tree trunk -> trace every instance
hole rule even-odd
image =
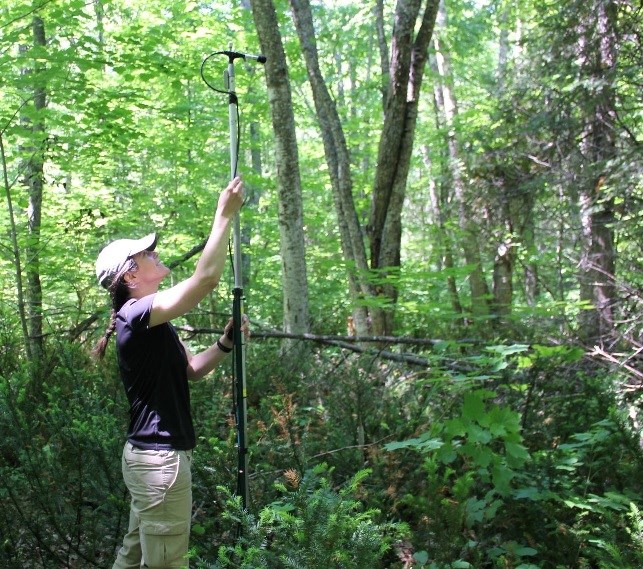
[[[437,235],[438,235],[436,247],[440,258],[438,263],[440,271],[446,270],[447,275],[446,279],[450,302],[454,313],[461,316],[463,312],[458,293],[456,281],[453,271],[455,267],[454,263],[451,240],[445,222],[446,218],[443,208],[443,191],[437,187],[434,178],[429,175],[431,180],[429,189],[429,193],[431,204],[433,223],[437,228]],[[428,172],[430,173],[431,169],[431,157],[428,147],[423,146],[422,151],[423,159]],[[461,317],[458,322],[463,325],[465,322]]]
[[[435,24],[438,6],[438,0],[428,0],[421,18],[419,30],[415,36],[415,31],[421,7],[421,0],[398,0],[390,56],[390,78],[386,101],[383,127],[378,152],[378,162],[375,178],[369,231],[371,258],[371,268],[383,274],[395,276],[401,265],[402,208],[404,200],[417,119],[419,97],[429,45]],[[384,312],[383,328],[374,330],[376,333],[389,334],[393,328],[393,309],[398,297],[397,286],[394,279],[385,284],[381,291],[391,307]]]
[[[293,109],[288,71],[276,14],[272,0],[251,0],[252,11],[263,54],[268,58],[265,66],[266,80],[275,140],[275,158],[279,203],[279,218],[283,279],[284,330],[288,332],[307,333],[309,329],[308,289],[305,256],[305,237],[303,229],[303,213],[301,185]]]
[[[614,306],[616,301],[615,278],[615,251],[613,229],[614,217],[614,199],[605,192],[605,183],[608,179],[609,161],[616,157],[615,120],[615,97],[613,89],[613,75],[616,69],[616,46],[615,33],[616,7],[613,2],[596,2],[594,8],[586,11],[580,25],[579,55],[581,62],[581,72],[591,91],[588,95],[589,104],[584,107],[586,114],[581,147],[586,175],[582,176],[580,182],[580,209],[582,233],[582,249],[579,275],[581,300],[588,302],[593,308],[581,311],[579,326],[583,340],[592,343],[605,341],[614,332]]]
[[[25,250],[25,261],[26,283],[25,295],[30,348],[30,353],[34,363],[38,362],[42,354],[43,338],[42,291],[40,276],[40,258],[41,242],[40,237],[44,174],[44,153],[46,142],[44,119],[42,115],[46,105],[46,93],[41,64],[35,62],[33,69],[27,69],[23,72],[32,76],[33,89],[32,94],[36,116],[35,121],[23,115],[20,120],[31,132],[32,143],[30,147],[21,149],[26,156],[24,170],[24,181],[28,194],[28,235]],[[36,15],[32,20],[32,29],[33,45],[42,48],[46,48],[44,21]]]
[[[360,225],[354,203],[349,153],[339,115],[335,104],[323,79],[319,65],[314,28],[309,0],[290,0],[295,24],[305,59],[316,111],[319,122],[326,160],[329,170],[340,235],[342,249],[348,268],[349,291],[354,301],[361,296],[372,297],[375,289],[368,282],[368,265],[362,229]],[[379,326],[380,310],[356,307],[353,312],[353,324],[358,335],[368,334]]]
[[[429,0],[415,42],[413,37],[421,0],[399,0],[396,12],[396,22],[391,61],[391,79],[387,92],[384,125],[380,145],[369,232],[371,239],[371,268],[375,270],[392,267],[394,272],[400,265],[401,213],[417,115],[417,103],[427,52],[437,9],[436,3]],[[343,249],[347,260],[357,270],[349,278],[352,294],[385,295],[387,303],[394,304],[397,299],[397,288],[394,284],[375,290],[364,277],[368,271],[362,233],[354,207],[349,155],[337,109],[325,83],[319,66],[312,15],[309,0],[290,0],[296,26],[307,67],[333,187]],[[371,333],[378,335],[389,333],[392,329],[392,311],[379,308],[370,308],[368,314]],[[386,61],[386,49],[380,33],[380,52],[382,61]],[[362,328],[363,312],[355,320],[358,331]],[[376,5],[376,15],[380,13]]]
[[[494,261],[493,278],[493,285],[494,313],[497,318],[497,325],[504,326],[508,324],[512,309],[513,291],[513,271],[514,257],[511,243],[504,241],[498,246],[496,256]]]
[[[390,64],[388,44],[387,45],[384,23],[384,11],[383,0],[376,0],[374,8],[375,22],[375,28],[377,33],[378,49],[380,57],[381,77],[382,109],[386,109],[387,101],[388,88],[390,80]]]
[[[11,195],[11,186],[8,175],[8,169],[2,136],[0,131],[0,158],[2,166],[3,184],[5,191],[10,229],[11,246],[13,259],[15,267],[16,292],[17,296],[17,306],[21,327],[27,361],[31,362],[31,343],[29,339],[29,333],[25,303],[24,291],[25,289],[23,282],[21,257],[12,198]]]
[[[537,298],[540,294],[540,287],[538,273],[538,264],[536,260],[537,253],[535,237],[534,200],[533,196],[529,195],[524,205],[523,220],[521,228],[521,240],[528,257],[524,267],[524,289],[526,301],[529,306],[535,306]]]
[[[479,232],[471,211],[472,196],[465,183],[461,154],[455,124],[458,111],[457,102],[453,88],[453,79],[449,57],[442,47],[439,36],[434,37],[435,58],[431,60],[434,72],[439,79],[435,94],[441,122],[444,126],[446,132],[448,152],[449,177],[458,211],[462,242],[462,248],[466,264],[472,267],[469,277],[469,282],[471,293],[471,310],[474,316],[486,317],[489,313],[488,298],[489,292],[484,275],[477,236]],[[439,29],[446,30],[446,10],[443,2],[440,2],[438,21]]]
[[[514,172],[511,164],[501,173],[505,203],[509,203],[508,222],[517,234],[522,247],[526,254],[526,260],[523,265],[524,289],[525,298],[529,306],[534,306],[539,293],[538,274],[538,269],[536,261],[534,206],[534,199],[533,192],[528,190],[517,193],[520,181],[520,171],[517,172],[518,176],[506,176],[510,172]],[[499,98],[503,97],[507,82],[507,76],[511,71],[509,62],[516,57],[520,42],[521,25],[514,6],[506,5],[500,14],[500,27],[498,41],[498,57],[496,91]],[[500,290],[496,282],[498,267],[494,269],[494,302],[496,306],[503,304],[495,292]],[[510,268],[514,270],[513,254],[508,250],[509,258],[502,259],[507,255],[499,255],[496,259],[496,263],[501,262],[511,261]],[[523,172],[522,176],[530,176],[528,167]],[[510,43],[510,32],[515,36],[514,43]],[[507,248],[506,242],[501,247]]]

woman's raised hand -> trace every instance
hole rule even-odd
[[[244,199],[244,185],[240,175],[231,180],[225,190],[220,194],[217,207],[217,213],[220,215],[228,218],[234,216],[242,207]]]

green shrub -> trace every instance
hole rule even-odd
[[[125,530],[129,502],[120,474],[120,457],[123,427],[120,420],[127,414],[116,412],[107,377],[98,368],[90,367],[83,352],[71,346],[60,344],[55,352],[45,354],[40,378],[34,379],[34,374],[19,371],[0,377],[0,429],[3,435],[0,445],[0,494],[3,506],[0,510],[0,535],[4,536],[0,548],[0,565],[4,568],[99,567],[112,561],[113,553]]]
[[[301,480],[292,472],[289,478],[292,490],[280,483],[281,498],[263,508],[257,517],[248,514],[242,510],[238,499],[229,499],[225,519],[239,527],[242,536],[234,543],[221,547],[215,564],[200,566],[215,568],[231,567],[253,569],[265,568],[344,569],[371,569],[378,566],[378,562],[389,547],[389,540],[384,536],[391,528],[378,525],[373,519],[377,512],[369,510],[364,511],[361,503],[354,497],[359,485],[368,472],[362,470],[345,486],[336,492],[331,486],[329,470],[323,464],[306,473]]]
[[[415,560],[429,567],[451,567],[456,560],[464,568],[490,559],[527,557],[536,554],[535,549],[509,541],[498,541],[486,531],[493,523],[500,510],[507,507],[512,493],[512,482],[517,472],[530,458],[522,440],[519,414],[507,407],[493,403],[494,392],[478,389],[464,394],[462,405],[454,418],[435,423],[430,430],[416,438],[385,445],[390,452],[408,448],[425,455],[423,466],[427,478],[421,492],[407,494],[402,501],[415,512],[414,516],[421,521],[416,531],[416,540],[426,548],[415,553]]]

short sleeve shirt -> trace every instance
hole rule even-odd
[[[152,327],[148,327],[154,294],[138,299],[129,299],[118,312],[116,322],[116,343],[120,373],[130,406],[130,421],[127,438],[134,446],[145,449],[168,450],[189,450],[195,447],[195,435],[190,408],[190,398],[187,374],[187,356],[174,328],[169,322]]]

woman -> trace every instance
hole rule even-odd
[[[186,568],[192,504],[190,468],[195,437],[190,408],[188,380],[200,379],[213,370],[232,348],[232,321],[228,321],[223,335],[205,351],[193,355],[180,340],[170,321],[187,313],[217,286],[225,266],[231,224],[243,201],[243,182],[236,177],[220,195],[210,235],[192,276],[168,289],[159,292],[159,284],[171,271],[160,262],[155,250],[157,239],[154,233],[139,239],[122,239],[113,242],[102,250],[96,262],[96,272],[99,283],[109,290],[112,302],[112,320],[104,335],[94,350],[102,358],[110,336],[115,332],[119,368],[130,406],[130,423],[122,459],[123,476],[131,495],[129,528],[114,564],[114,569],[155,568]],[[245,318],[241,329],[247,335],[249,327]]]

